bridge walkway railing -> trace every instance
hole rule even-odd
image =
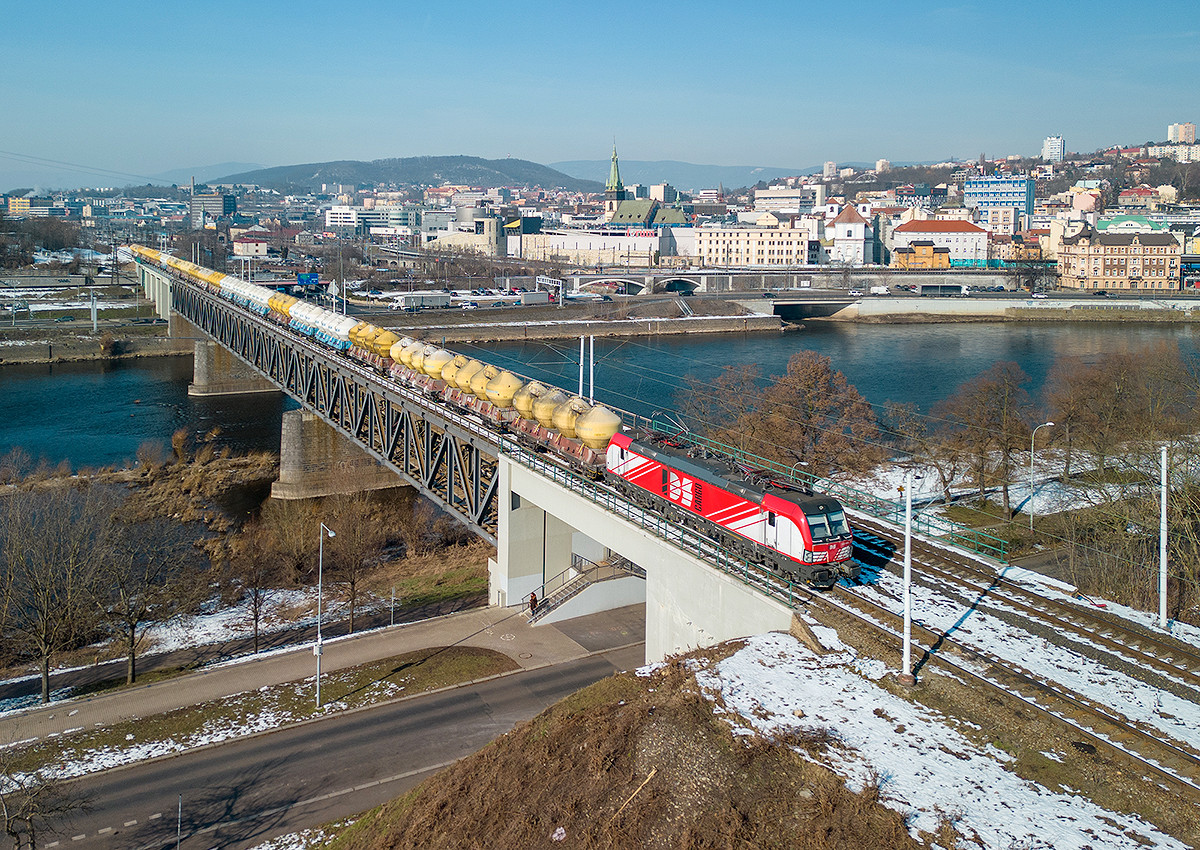
[[[600,582],[633,576],[645,579],[645,569],[616,554],[598,564],[573,552],[571,568],[539,587],[536,591],[538,602],[535,610],[531,611],[528,619],[532,625],[592,585]]]

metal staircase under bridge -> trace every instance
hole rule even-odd
[[[599,582],[632,576],[646,579],[645,569],[614,553],[601,563],[596,563],[577,554],[572,554],[572,567],[537,589],[537,608],[529,614],[528,621],[531,625],[542,619],[590,586]],[[521,605],[526,608],[530,606],[527,598]]]

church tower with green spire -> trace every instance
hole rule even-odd
[[[609,177],[605,189],[605,214],[606,220],[610,220],[616,212],[620,202],[629,199],[620,177],[616,147],[614,143]]]

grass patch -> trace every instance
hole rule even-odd
[[[1009,518],[1001,505],[986,499],[984,502],[956,503],[945,508],[945,513],[948,519],[965,526],[975,528],[1008,522]]]
[[[195,706],[39,742],[22,750],[15,760],[14,769],[29,770],[48,764],[62,765],[78,762],[90,767],[75,773],[91,772],[119,763],[144,759],[334,713],[425,692],[517,669],[518,665],[509,657],[489,649],[456,646],[424,649],[355,667],[331,672],[322,676],[322,695],[325,703],[319,711],[315,706],[313,678],[271,686]]]
[[[368,584],[370,590],[380,599],[388,599],[394,586],[398,600],[406,607],[440,603],[449,600],[481,596],[486,598],[488,584],[487,560],[495,554],[495,548],[483,541],[472,540],[464,544],[448,547],[432,552],[413,555],[384,565],[370,577]]]

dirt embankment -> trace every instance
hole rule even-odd
[[[852,794],[835,774],[759,737],[734,736],[728,724],[714,717],[713,706],[701,695],[685,664],[677,660],[647,679],[625,672],[578,692],[407,795],[364,815],[332,844],[340,850],[382,850],[386,848],[559,848],[725,848],[922,847],[908,835],[902,816],[879,805],[879,788]],[[820,750],[824,742],[788,742]]]

